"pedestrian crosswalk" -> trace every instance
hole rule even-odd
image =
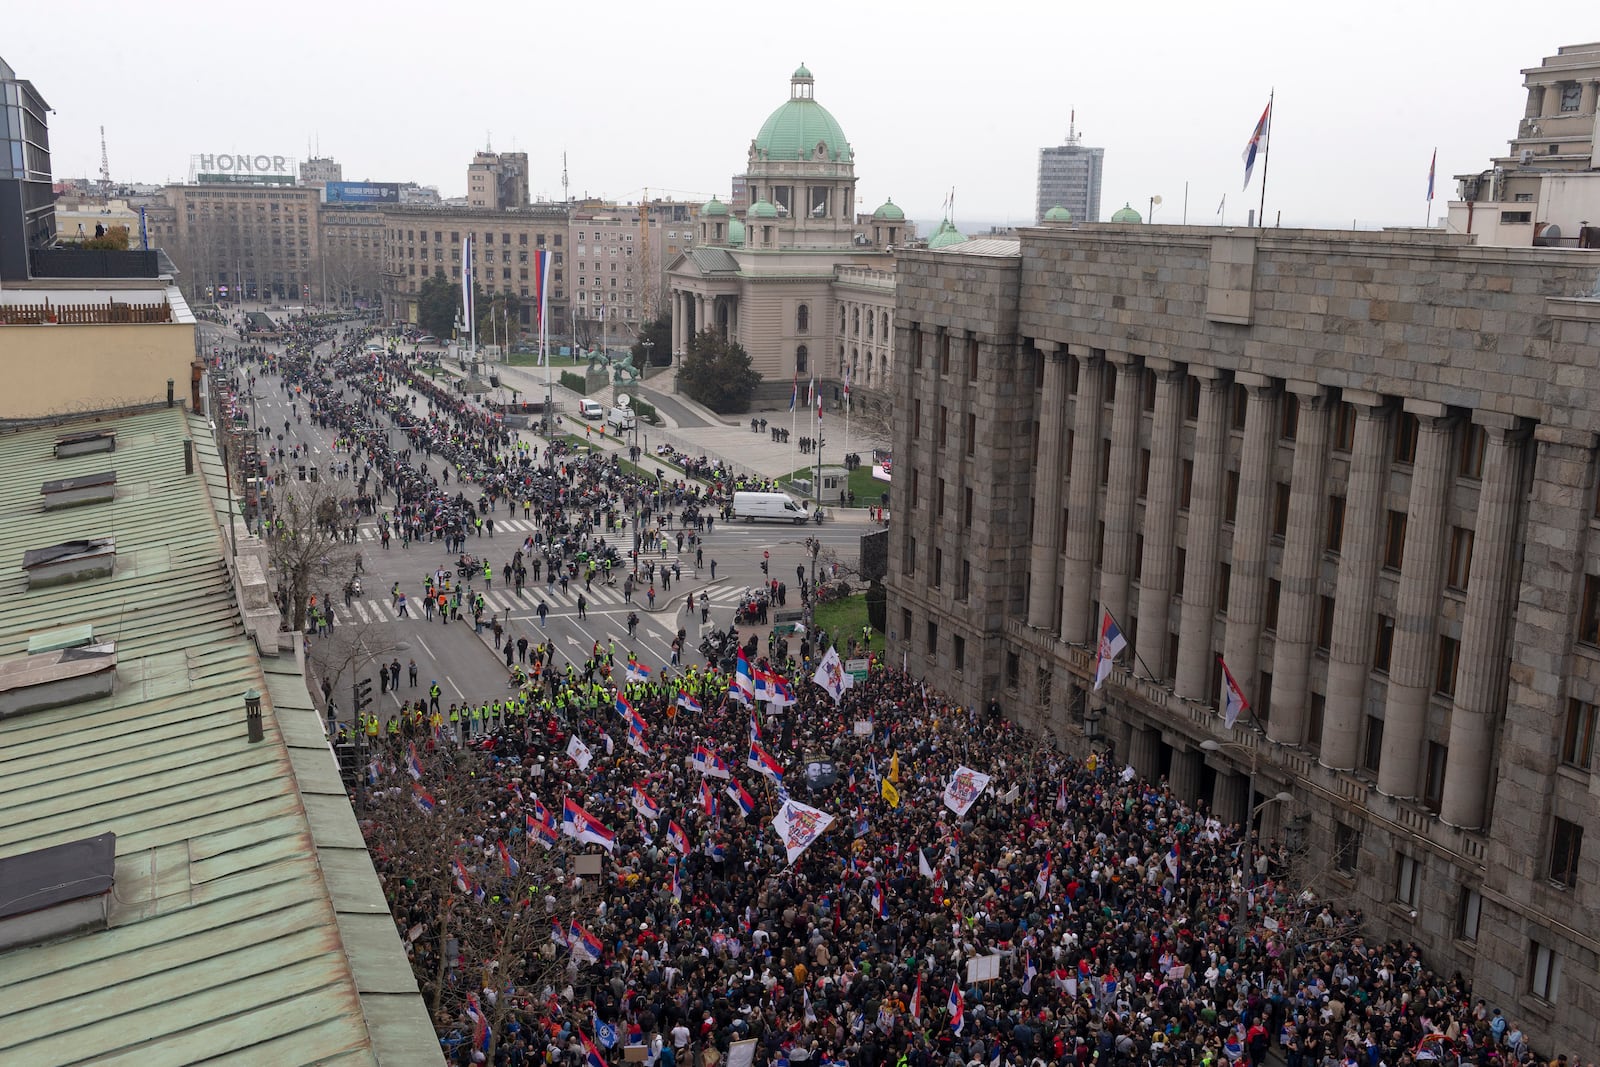
[[[473,585],[473,593],[483,595],[487,612],[492,615],[534,616],[540,603],[545,603],[552,613],[560,614],[575,610],[579,594],[585,598],[587,611],[596,612],[628,606],[620,577],[614,585],[608,585],[598,580],[587,591],[581,581],[569,581],[565,591],[559,586],[529,585],[519,594],[513,589],[492,588],[485,591]],[[403,618],[415,621],[427,621],[426,611],[420,597],[408,594],[407,615],[400,615],[396,600],[390,597],[352,597],[348,603],[335,601],[334,618],[341,624],[392,622]],[[725,610],[737,604],[744,596],[744,589],[730,586],[710,589],[712,608]],[[687,592],[657,590],[657,607],[683,600]],[[646,586],[635,590],[631,604],[635,610],[648,607]],[[470,618],[470,613],[463,604],[463,618]],[[696,594],[697,605],[702,597]]]
[[[495,536],[471,536],[467,538],[466,549],[469,554],[484,556],[487,546],[512,545],[504,550],[507,557],[526,539],[540,529],[538,522],[532,519],[496,519]],[[694,556],[685,540],[685,553],[678,553],[678,529],[668,530],[668,550],[663,554],[659,537],[652,543],[647,538],[641,546],[641,558],[643,562],[654,562],[658,568],[675,564],[686,568]],[[604,541],[614,549],[620,557],[626,559],[633,548],[633,532],[631,528],[620,531],[610,531],[604,534]],[[369,522],[359,526],[359,540],[371,543],[379,542],[381,537],[377,524]],[[392,538],[390,543],[397,544],[396,539]]]

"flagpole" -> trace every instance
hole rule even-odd
[[[1261,187],[1258,223],[1259,228],[1265,228],[1265,221],[1264,206],[1270,156],[1271,125],[1275,119],[1275,115],[1273,111],[1275,100],[1275,86],[1269,93],[1268,120],[1266,134],[1266,143],[1263,147],[1263,178]]]
[[[1149,668],[1139,655],[1135,646],[1131,644],[1129,646],[1137,663],[1144,668],[1146,678],[1153,680],[1158,680],[1159,676]],[[1110,618],[1119,631],[1125,634],[1127,632],[1111,612],[1102,603],[1101,608],[1105,615]]]

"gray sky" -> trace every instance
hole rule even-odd
[[[1154,221],[1179,223],[1187,181],[1189,222],[1212,223],[1224,193],[1228,222],[1240,222],[1259,196],[1261,165],[1246,193],[1240,154],[1274,86],[1277,91],[1266,211],[1288,224],[1421,224],[1430,152],[1439,151],[1434,219],[1454,192],[1453,173],[1481,170],[1512,134],[1526,99],[1519,72],[1564,45],[1600,38],[1600,29],[1510,14],[1502,3],[1355,0],[1331,5],[1272,2],[1097,4],[1039,2],[734,4],[447,2],[233,4],[176,0],[145,7],[69,1],[8,9],[3,57],[52,104],[51,139],[57,176],[96,175],[103,123],[115,180],[183,180],[191,153],[231,151],[305,155],[310,141],[343,164],[346,179],[413,180],[462,196],[469,157],[491,137],[494,148],[529,152],[535,196],[561,197],[561,152],[567,152],[572,194],[724,196],[764,118],[788,97],[788,75],[803,60],[816,76],[816,98],[834,114],[855,149],[860,204],[869,209],[890,195],[915,218],[934,218],[952,186],[960,223],[1032,222],[1038,147],[1062,141],[1073,108],[1085,143],[1107,149],[1102,214],[1161,195]]]

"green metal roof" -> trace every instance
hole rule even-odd
[[[777,207],[764,199],[759,199],[751,206],[747,214],[749,218],[758,219],[770,218],[774,219],[779,217]]]
[[[746,236],[744,224],[737,218],[731,218],[728,224],[728,244],[736,247],[744,245]]]
[[[814,78],[812,74],[802,61],[799,67],[795,70],[792,76],[792,80],[810,79]]]
[[[1142,223],[1142,216],[1136,210],[1131,208],[1131,203],[1125,203],[1125,207],[1116,211],[1111,217],[1110,221],[1114,223]]]
[[[891,197],[874,211],[873,218],[882,220],[903,221],[905,217],[904,211],[898,206],[893,204]]]
[[[0,662],[27,655],[30,634],[62,626],[92,626],[96,640],[116,642],[118,683],[110,696],[0,719],[0,855],[11,856],[109,831],[116,835],[115,885],[109,927],[0,953],[0,1062],[158,1065],[211,1060],[291,1064],[378,1064],[336,904],[318,858],[323,839],[310,822],[274,696],[264,700],[265,742],[247,743],[242,694],[252,688],[272,694],[254,647],[242,628],[207,474],[221,476],[205,420],[173,407],[80,426],[117,429],[117,494],[113,501],[51,512],[37,507],[41,482],[101,471],[107,455],[53,459],[54,440],[75,426],[51,425],[0,437],[0,593],[9,609],[0,616]],[[89,535],[116,535],[117,565],[112,575],[29,592],[20,565],[24,551]],[[198,473],[184,474],[184,440],[194,440]],[[291,656],[273,671],[290,670],[306,698]],[[380,915],[401,964],[393,923]]]
[[[713,196],[713,198],[701,208],[700,213],[701,217],[706,217],[725,216],[729,213],[726,205]]]
[[[814,100],[808,87],[802,94],[800,86],[813,84],[810,72],[802,65],[792,77],[790,99],[772,112],[756,136],[754,147],[771,160],[807,160],[815,158],[818,145],[822,146],[824,158],[831,161],[848,161],[851,156],[850,147],[840,126],[828,110]]]
[[[938,229],[929,237],[927,245],[928,249],[939,249],[965,241],[967,237],[959,231],[947,216],[941,223]]]
[[[1072,217],[1071,212],[1063,206],[1057,205],[1047,210],[1044,214],[1043,221],[1048,222],[1072,222]]]

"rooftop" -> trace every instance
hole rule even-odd
[[[334,769],[317,727],[293,656],[263,662],[244,631],[217,519],[220,466],[204,420],[174,406],[103,420],[46,425],[0,438],[0,580],[8,610],[0,620],[0,665],[28,664],[31,636],[64,626],[91,627],[94,643],[115,644],[115,685],[109,692],[0,718],[0,861],[44,863],[65,845],[114,835],[114,882],[104,917],[84,930],[0,951],[0,1062],[162,1065],[214,1059],[275,1064],[437,1062],[437,1047],[380,895],[364,917],[340,904],[347,882],[363,877],[348,855],[366,856]],[[114,536],[115,564],[109,577],[84,577],[30,592],[23,564],[27,551]],[[115,498],[55,512],[40,509],[41,484],[101,472],[110,465],[117,473]],[[117,450],[56,458],[63,434],[114,428]],[[248,742],[243,697],[251,688],[265,694],[262,743]],[[380,964],[394,996],[360,973]],[[194,441],[197,473],[185,473],[185,442]],[[319,757],[333,783],[321,789]],[[404,1053],[383,1051],[409,1040]]]

